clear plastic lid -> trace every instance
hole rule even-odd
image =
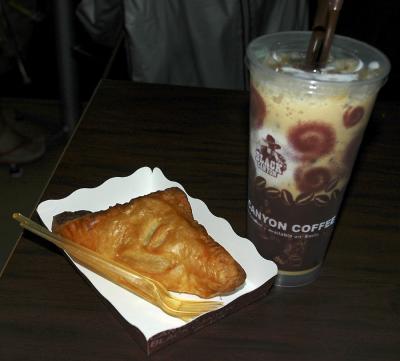
[[[375,48],[360,41],[339,35],[335,35],[327,63],[324,68],[313,72],[303,70],[311,32],[304,32],[294,31],[269,34],[255,39],[250,43],[247,49],[247,60],[250,70],[258,70],[270,77],[287,76],[294,79],[333,83],[353,82],[360,83],[384,83],[390,70],[390,62],[384,54]]]

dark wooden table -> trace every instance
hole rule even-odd
[[[398,158],[400,147],[399,104],[378,101],[367,132],[323,271],[318,280],[309,286],[291,289],[273,288],[269,295],[225,318],[153,354],[151,360],[297,360],[368,360],[387,361],[400,359],[400,271],[399,201],[400,171]],[[160,167],[168,178],[182,183],[190,195],[205,201],[213,213],[227,219],[239,235],[246,236],[247,130],[248,96],[246,92],[136,84],[106,80],[99,85],[42,196],[42,200],[65,197],[77,188],[97,186],[110,177],[126,176],[142,166]],[[0,360],[146,360],[147,356],[99,295],[81,276],[60,252],[31,234],[24,233],[0,280]]]

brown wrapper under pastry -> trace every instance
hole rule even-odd
[[[171,291],[194,294],[204,298],[208,298],[233,292],[244,283],[246,276],[245,272],[226,250],[209,236],[204,227],[194,220],[191,208],[185,193],[178,188],[171,188],[133,199],[128,203],[115,205],[106,210],[92,213],[87,211],[65,212],[53,217],[52,231],[93,250],[126,266],[158,281]]]

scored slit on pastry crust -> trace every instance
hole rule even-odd
[[[132,269],[158,281],[171,291],[194,294],[204,298],[231,293],[244,283],[246,275],[243,269],[224,248],[210,237],[204,227],[194,220],[190,204],[184,192],[178,188],[174,187],[136,198],[124,204],[118,204],[103,211],[93,212],[83,211],[62,213],[54,217],[52,228],[54,232],[91,249]]]

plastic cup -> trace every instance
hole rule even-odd
[[[302,71],[311,32],[284,32],[262,36],[252,41],[247,48],[247,61],[250,73],[250,125],[248,199],[248,236],[265,258],[273,260],[277,264],[279,271],[276,284],[280,286],[301,286],[314,281],[319,274],[332,234],[343,197],[364,132],[378,92],[386,80],[390,69],[389,61],[380,51],[360,41],[336,35],[333,42],[329,59],[325,68],[318,72]]]

